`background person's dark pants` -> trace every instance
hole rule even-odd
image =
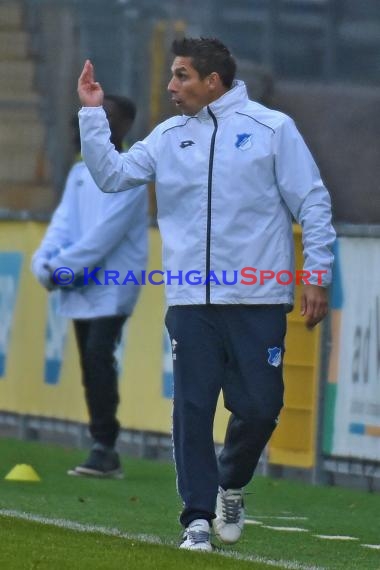
[[[246,485],[252,477],[260,456],[274,429],[283,401],[282,359],[284,352],[284,339],[286,331],[286,317],[283,305],[196,305],[170,307],[167,312],[166,323],[174,348],[173,358],[174,380],[173,440],[179,492],[185,505],[179,521],[185,526],[197,518],[211,520],[214,516],[218,484],[225,488],[240,488]],[[213,436],[213,424],[218,396],[222,388],[225,405],[231,413],[223,450],[217,461],[215,454]],[[280,349],[281,358],[275,359],[276,348]]]
[[[119,431],[119,424],[116,415],[119,398],[117,370],[117,365],[115,357],[115,350],[121,338],[122,328],[126,320],[127,316],[112,316],[90,319],[74,319],[74,326],[79,353],[85,397],[90,420],[89,429],[94,441],[109,447],[114,447]]]

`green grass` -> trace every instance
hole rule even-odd
[[[124,465],[127,475],[125,480],[100,480],[68,477],[65,472],[84,458],[84,453],[55,446],[11,440],[0,440],[0,509],[7,509],[114,529],[134,536],[140,533],[159,537],[164,543],[175,544],[181,535],[177,520],[182,505],[175,491],[175,472],[172,464],[126,458]],[[296,562],[304,566],[315,566],[332,570],[380,570],[380,551],[364,549],[361,544],[380,544],[380,494],[372,494],[339,488],[324,488],[288,481],[257,477],[247,490],[246,504],[248,515],[268,525],[305,528],[308,532],[282,532],[252,525],[246,526],[242,540],[232,548],[220,547],[222,551],[268,560]],[[214,554],[208,555],[182,552],[174,548],[147,544],[97,533],[84,533],[0,516],[0,568],[46,568],[55,566],[64,569],[63,560],[70,561],[71,551],[76,562],[71,561],[70,568],[80,569],[95,568],[110,569],[123,567],[131,569],[187,568],[196,564],[202,569],[213,568],[224,568],[261,570],[265,565],[228,559]],[[31,464],[43,480],[39,483],[6,482],[4,478],[14,465],[22,463]],[[354,542],[329,541],[316,538],[314,534],[355,536],[360,540]],[[306,517],[298,520],[278,519],[282,516]]]
[[[86,534],[36,523],[10,519],[4,516],[1,520],[1,531],[2,545],[0,553],[0,567],[9,570],[50,570],[55,567],[60,570],[108,570],[112,569],[165,570],[189,570],[196,565],[205,570],[230,570],[231,560],[210,554],[188,553],[166,546],[149,544],[107,536],[100,536],[95,533]],[[252,563],[234,560],[233,565],[238,570],[269,570],[270,566],[258,564],[253,567]]]

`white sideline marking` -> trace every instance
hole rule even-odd
[[[267,515],[263,516],[257,516],[254,518],[261,519],[267,519],[286,520],[302,520],[304,521],[309,520],[308,517],[302,516],[276,516]]]
[[[321,539],[330,540],[341,540],[352,541],[356,541],[359,539],[356,537],[340,535],[321,535],[315,534],[314,536]]]
[[[363,544],[360,546],[371,549],[380,550],[380,544]]]
[[[113,536],[130,540],[134,540],[145,543],[172,546],[178,546],[174,541],[164,540],[157,536],[142,534],[134,534],[122,531],[118,529],[88,524],[80,523],[65,519],[51,518],[20,511],[4,509],[0,509],[0,516],[2,516],[44,524],[79,532],[92,533],[97,533],[108,536]],[[250,562],[263,563],[271,566],[288,570],[325,570],[324,568],[315,566],[305,566],[297,562],[280,560],[276,561],[262,557],[253,555],[245,555],[232,551],[217,550],[213,553],[229,558]]]
[[[144,534],[133,534],[121,531],[119,529],[110,527],[109,528],[101,526],[84,523],[80,523],[66,519],[52,518],[21,511],[2,509],[0,509],[0,515],[2,516],[34,522],[80,532],[91,533],[99,533],[103,535],[112,536],[133,540],[135,540],[151,544],[164,544],[163,540],[157,536]]]
[[[257,525],[262,525],[264,524],[260,521],[256,521],[258,520],[246,518],[244,522],[246,523],[244,524]]]
[[[304,528],[294,527],[270,526],[272,525],[264,525],[260,528],[262,528],[279,531],[292,532],[309,532],[309,530]]]

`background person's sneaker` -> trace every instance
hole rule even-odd
[[[68,475],[79,476],[105,478],[113,478],[120,479],[124,477],[120,462],[119,455],[115,450],[96,443],[92,448],[88,459],[82,464],[68,471]]]
[[[229,489],[225,490],[219,487],[217,498],[216,511],[216,517],[213,521],[213,527],[215,534],[221,542],[228,544],[233,544],[239,540],[244,524],[245,517],[244,512],[243,493],[243,489]]]
[[[207,520],[201,519],[196,519],[190,523],[188,527],[185,529],[182,543],[180,544],[180,548],[183,549],[201,551],[208,552],[212,552],[212,546],[210,542],[210,526]]]

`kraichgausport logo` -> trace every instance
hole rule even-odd
[[[240,134],[237,134],[237,139],[235,143],[236,148],[243,151],[243,150],[247,150],[252,147],[252,134],[244,133]]]
[[[165,270],[138,271],[128,270],[122,274],[117,270],[108,269],[104,270],[100,267],[89,268],[85,267],[76,275],[70,267],[60,267],[54,270],[51,278],[57,286],[77,289],[90,284],[99,285],[116,285],[123,286],[128,284],[139,285],[190,285],[199,286],[211,284],[215,286],[226,285],[231,286],[239,284],[246,286],[264,286],[267,282],[274,281],[280,286],[299,285],[307,285],[314,284],[323,285],[322,275],[327,273],[327,270],[296,270],[294,274],[288,270],[275,271],[259,269],[247,266],[239,270],[234,269],[214,271],[210,270],[205,274],[198,270],[178,271]],[[311,284],[308,279],[312,279]]]

